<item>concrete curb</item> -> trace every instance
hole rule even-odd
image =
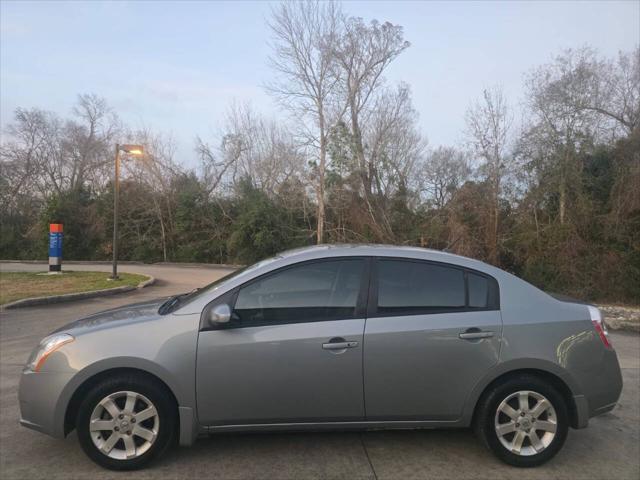
[[[152,266],[156,265],[161,266],[170,266],[186,268],[222,268],[237,269],[245,266],[246,265],[226,264],[200,263],[176,262],[159,262],[147,263],[139,261],[118,261],[118,265],[141,265]],[[89,265],[93,264],[102,265],[111,265],[112,261],[83,261],[63,260],[63,265]],[[47,260],[0,260],[0,264],[5,263],[10,264],[14,263],[35,264],[49,265]]]
[[[638,334],[640,331],[640,307],[638,306],[610,304],[599,304],[598,307],[602,313],[606,324],[610,331],[614,331],[629,332]]]
[[[88,264],[111,265],[113,261],[108,261],[98,260],[94,261],[72,260],[63,260],[63,264]],[[0,263],[14,263],[37,264],[48,264],[48,260],[19,260],[7,259],[9,260],[1,259]],[[119,264],[145,265],[145,263],[140,261],[118,261],[118,265]]]
[[[137,285],[136,289],[141,289],[154,284],[156,280],[155,277],[151,276],[152,275],[138,274],[140,275],[144,275],[148,277],[148,279],[141,282]]]
[[[241,268],[246,266],[244,265],[230,264],[222,264],[200,263],[192,263],[170,262],[156,262],[148,265],[169,266],[185,268],[223,268],[236,269]]]
[[[623,322],[613,323],[609,321],[605,320],[609,331],[618,332],[626,332],[631,333],[640,334],[640,324],[628,322]]]
[[[149,275],[139,274],[148,277],[147,280],[142,281],[136,286],[124,286],[92,291],[65,294],[52,296],[27,298],[15,301],[1,306],[2,310],[7,309],[21,308],[41,305],[58,303],[70,301],[81,300],[117,294],[143,288],[151,285],[155,282],[155,278]]]

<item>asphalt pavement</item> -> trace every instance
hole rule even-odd
[[[20,371],[31,350],[44,335],[71,320],[105,309],[138,301],[180,293],[213,281],[228,272],[227,268],[187,267],[168,265],[122,265],[120,270],[153,275],[157,281],[152,287],[122,294],[67,303],[2,311],[0,315],[0,478],[6,479],[170,479],[214,478],[227,479],[301,479],[312,478],[379,479],[406,478],[443,479],[640,479],[640,336],[634,334],[612,333],[611,338],[618,354],[623,372],[624,386],[619,406],[611,413],[592,419],[587,430],[571,430],[563,450],[550,462],[540,468],[523,470],[504,465],[485,450],[469,430],[432,430],[314,433],[242,434],[225,434],[199,440],[194,447],[175,449],[144,471],[121,473],[104,470],[92,463],[81,451],[74,432],[65,440],[58,440],[18,426],[17,390]],[[47,267],[43,264],[0,263],[2,271],[44,271]],[[68,270],[110,270],[110,265],[63,265]]]

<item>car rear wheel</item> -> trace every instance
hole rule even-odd
[[[551,459],[562,447],[567,437],[569,420],[566,404],[561,394],[552,386],[540,378],[530,375],[522,375],[507,380],[491,388],[483,397],[477,411],[475,428],[477,433],[486,445],[499,458],[508,464],[520,467],[532,467],[540,465]]]
[[[161,384],[146,376],[134,374],[125,374],[109,378],[97,384],[90,390],[79,408],[76,424],[76,428],[82,448],[93,461],[106,468],[117,470],[130,470],[140,468],[162,453],[175,440],[176,430],[176,419],[175,406],[171,396]]]

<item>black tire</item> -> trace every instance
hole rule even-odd
[[[501,460],[510,465],[518,467],[535,467],[543,464],[551,459],[560,451],[568,435],[569,419],[568,411],[565,400],[558,390],[541,378],[530,374],[521,374],[507,379],[489,388],[483,395],[478,405],[474,423],[474,429],[476,434],[489,449]],[[501,403],[511,395],[520,391],[531,391],[543,395],[552,405],[555,410],[557,424],[555,436],[546,448],[538,453],[526,456],[516,454],[509,450],[500,440],[496,431],[495,422],[496,414]],[[524,440],[530,444],[532,440]]]
[[[76,421],[76,429],[80,444],[82,448],[89,458],[102,467],[112,470],[134,470],[144,467],[155,458],[163,454],[177,439],[177,408],[173,397],[166,387],[156,380],[143,374],[131,373],[122,373],[104,379],[91,388],[80,405],[78,411]],[[108,456],[99,450],[92,439],[89,425],[92,413],[100,401],[111,394],[122,391],[131,391],[142,395],[151,401],[158,412],[159,426],[155,440],[148,449],[138,457],[127,459],[116,459]]]

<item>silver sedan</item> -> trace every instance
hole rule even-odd
[[[504,271],[472,259],[426,249],[367,245],[313,247],[286,252],[239,271],[191,293],[102,312],[66,325],[42,340],[33,352],[23,372],[19,392],[22,425],[62,439],[75,428],[83,449],[96,463],[111,469],[140,469],[174,443],[190,446],[199,435],[229,431],[473,427],[484,444],[506,463],[523,467],[541,465],[561,449],[570,428],[586,428],[589,418],[614,409],[623,385],[618,361],[598,308],[575,301],[555,298]]]

